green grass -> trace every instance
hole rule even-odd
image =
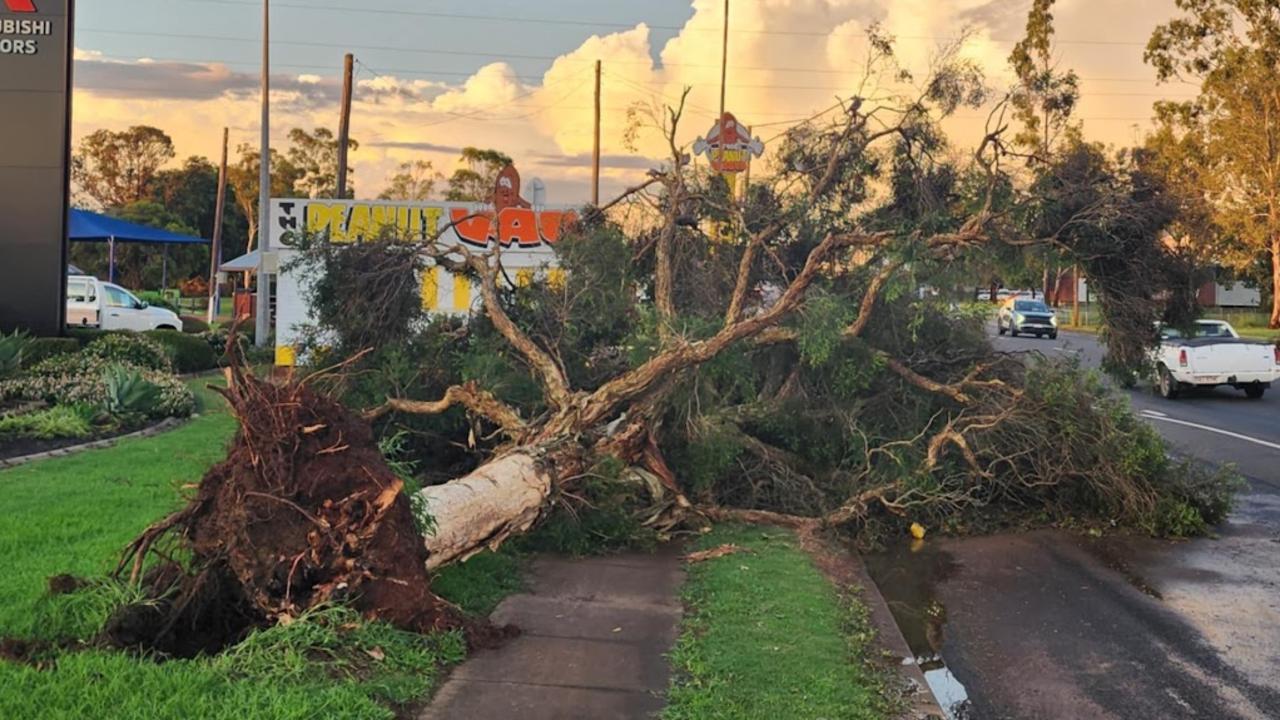
[[[664,720],[739,720],[777,718],[804,720],[869,719],[887,717],[878,674],[864,661],[872,636],[865,623],[865,609],[842,598],[802,551],[791,533],[773,529],[721,527],[699,541],[701,548],[732,542],[754,551],[750,554],[736,554],[692,565],[682,596],[688,610],[672,659],[676,674]]]
[[[40,668],[0,660],[0,718],[219,719],[394,718],[394,709],[429,695],[443,666],[463,659],[463,641],[454,632],[425,637],[362,619],[340,606],[316,611],[292,623],[256,632],[236,647],[217,656],[159,662],[106,650],[48,651]],[[150,438],[123,441],[117,446],[0,471],[0,552],[7,562],[0,580],[0,635],[36,639],[92,639],[112,609],[134,597],[135,589],[105,580],[75,594],[51,597],[46,594],[47,577],[62,573],[98,579],[112,570],[122,547],[149,524],[181,504],[186,487],[198,482],[207,468],[222,458],[236,425],[217,396],[204,388],[208,378],[190,381],[202,403],[201,415],[178,429]],[[486,612],[519,584],[516,556],[484,554],[441,575],[441,594],[475,612]]]
[[[432,580],[432,588],[434,592],[456,604],[469,614],[478,617],[488,616],[504,598],[523,589],[524,584],[520,569],[523,557],[508,544],[497,552],[485,551],[463,562],[447,566],[438,572]]]
[[[202,404],[202,415],[172,431],[154,437],[124,440],[114,447],[24,465],[0,472],[0,493],[5,511],[0,513],[0,557],[6,558],[6,571],[0,575],[0,635],[36,635],[39,628],[33,626],[35,605],[44,593],[47,577],[62,573],[88,577],[100,576],[112,570],[122,548],[148,525],[181,504],[183,485],[197,483],[207,468],[225,455],[225,445],[234,431],[235,421],[221,409],[221,399],[204,387],[208,379],[190,381]]]

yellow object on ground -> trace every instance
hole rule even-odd
[[[294,347],[286,345],[276,346],[275,357],[275,365],[279,367],[292,367],[296,365],[296,352]]]
[[[926,529],[918,523],[912,523],[910,530],[911,535],[916,539],[923,539],[926,534]]]

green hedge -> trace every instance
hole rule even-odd
[[[183,333],[194,334],[207,332],[211,329],[207,322],[197,317],[189,315],[181,315],[180,318],[183,325],[181,329]]]
[[[81,349],[81,341],[71,337],[43,337],[31,339],[24,348],[22,362],[24,367],[31,367],[48,358],[60,355],[76,353]]]
[[[180,373],[200,372],[218,367],[219,358],[208,341],[203,336],[186,334],[173,330],[155,330],[144,334],[164,346],[176,371]]]
[[[93,328],[72,328],[67,331],[68,337],[77,340],[81,347],[85,347],[94,341],[105,336],[109,335],[122,333],[127,331],[110,331]]]
[[[178,306],[163,293],[159,291],[140,291],[134,293],[138,299],[152,306],[168,309],[175,312],[179,312]]]

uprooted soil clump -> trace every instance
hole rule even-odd
[[[238,641],[253,628],[291,620],[312,607],[343,601],[365,615],[417,633],[470,627],[458,611],[430,591],[425,546],[415,527],[409,498],[402,491],[402,483],[385,463],[367,423],[304,381],[278,384],[258,379],[239,368],[232,368],[230,388],[222,391],[241,425],[225,460],[207,471],[189,505],[144,532],[126,551],[117,573],[142,582],[149,600],[124,607],[111,618],[104,632],[108,643],[180,657],[214,651]]]

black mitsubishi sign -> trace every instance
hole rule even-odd
[[[69,168],[73,0],[0,0],[0,331],[23,329],[38,335],[56,335],[63,331],[65,311],[66,235]]]

